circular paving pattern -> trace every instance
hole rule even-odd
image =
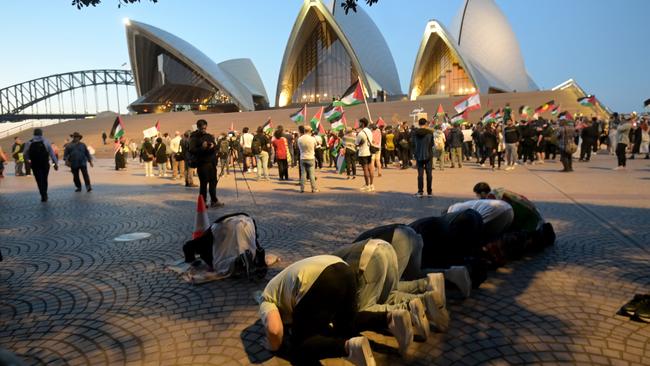
[[[135,163],[135,172],[120,172],[120,182],[115,184],[113,171],[92,170],[93,193],[73,193],[68,173],[51,174],[50,203],[40,204],[31,179],[7,177],[0,187],[0,248],[6,260],[0,263],[0,346],[17,354],[29,364],[78,365],[110,365],[131,364],[172,365],[289,364],[261,348],[263,334],[252,293],[263,288],[267,280],[291,262],[312,255],[328,253],[375,225],[410,221],[425,216],[436,215],[453,202],[469,198],[473,183],[488,176],[492,185],[505,185],[534,199],[543,214],[555,226],[559,239],[554,247],[490,273],[488,280],[464,301],[451,292],[447,303],[452,317],[448,334],[434,334],[426,343],[416,343],[405,360],[397,354],[393,337],[369,333],[379,365],[573,364],[650,365],[650,326],[614,314],[635,293],[650,292],[650,229],[646,221],[650,215],[650,183],[632,174],[625,176],[603,170],[586,171],[583,175],[554,175],[548,167],[519,168],[513,172],[489,172],[471,166],[435,174],[435,200],[412,198],[415,171],[386,170],[376,184],[381,193],[363,194],[357,191],[362,181],[346,181],[331,173],[319,173],[320,194],[298,194],[296,184],[250,182],[257,205],[253,203],[243,183],[237,200],[232,175],[219,183],[219,195],[227,208],[208,212],[212,220],[225,213],[249,211],[257,221],[261,244],[283,260],[260,282],[228,279],[192,287],[164,268],[165,264],[182,258],[182,244],[190,238],[194,223],[196,190],[183,188],[177,181],[141,177]],[[644,185],[628,203],[619,204],[616,198],[622,187],[632,188]],[[588,182],[590,189],[613,197],[610,201],[580,196]],[[152,233],[135,241],[114,241],[126,233]],[[610,158],[597,156],[593,165],[607,166]],[[327,360],[326,364],[344,364],[339,360]]]

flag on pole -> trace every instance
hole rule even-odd
[[[376,123],[376,124],[378,128],[385,127],[386,124],[385,123],[383,119],[381,118],[383,117],[379,117]]]
[[[160,131],[160,124],[159,119],[156,123],[155,127],[157,131]]]
[[[120,116],[118,115],[115,120],[109,135],[111,139],[117,139],[121,138],[124,134],[125,133],[122,121]]]
[[[197,201],[196,215],[195,220],[195,226],[194,231],[192,235],[192,239],[196,239],[202,236],[203,233],[208,229],[209,225],[209,220],[206,205],[203,196],[199,194]]]
[[[570,112],[566,111],[559,113],[559,120],[573,120],[573,117]]]
[[[443,118],[445,114],[445,112],[443,108],[442,104],[439,104],[436,114],[436,118]]]
[[[297,124],[303,123],[306,119],[307,113],[307,107],[306,105],[290,116],[290,119]]]
[[[331,124],[331,130],[335,132],[341,131],[345,129],[345,127],[344,123],[340,120],[337,121]]]
[[[519,113],[523,118],[528,119],[529,119],[534,113],[533,109],[529,106],[528,105],[524,105],[519,107]]]
[[[323,115],[328,122],[332,123],[336,121],[340,120],[344,112],[343,108],[340,106],[335,106],[331,104],[326,108],[325,109]]]
[[[553,100],[551,100],[549,101],[535,109],[535,113],[538,114],[545,112],[555,107],[555,101]]]
[[[588,95],[588,96],[580,98],[577,99],[578,103],[583,106],[586,107],[594,107],[597,103],[595,96],[591,95]]]
[[[560,109],[560,105],[557,105],[556,107],[555,105],[551,111],[551,115],[555,116],[559,113]]]
[[[337,169],[338,174],[343,174],[347,169],[347,163],[345,158],[345,154],[340,154],[339,152],[336,163]]]
[[[348,88],[340,99],[340,100],[333,102],[333,106],[352,106],[364,103],[364,95],[362,87],[358,79],[357,81]]]
[[[465,111],[469,112],[471,111],[480,109],[481,106],[480,101],[480,96],[479,93],[477,93],[470,95],[455,104],[454,108],[459,114]]]
[[[321,107],[317,114],[310,120],[310,123],[313,131],[317,131],[319,130],[320,122],[321,121],[324,108],[322,107]]]
[[[116,155],[119,151],[121,147],[121,143],[116,138],[114,145],[114,155]]]
[[[482,123],[485,124],[495,119],[494,117],[495,115],[492,109],[491,109],[487,111],[481,118]]]
[[[263,126],[263,132],[269,134],[273,132],[272,122],[270,118]]]
[[[462,124],[468,121],[466,119],[467,117],[466,112],[462,112],[451,117],[451,121],[452,125],[458,124]]]

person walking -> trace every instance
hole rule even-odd
[[[626,116],[623,123],[619,124],[616,132],[617,142],[616,149],[616,153],[618,160],[618,166],[613,170],[624,170],[626,167],[626,153],[627,147],[630,142],[629,136],[633,121],[631,116]]]
[[[598,139],[598,127],[593,122],[587,121],[585,127],[582,129],[581,134],[582,141],[580,149],[580,156],[579,161],[589,162],[591,157],[592,150],[594,145]]]
[[[310,179],[311,188],[313,193],[319,192],[316,184],[315,171],[315,151],[317,144],[316,139],[311,134],[312,130],[311,127],[307,125],[299,132],[303,133],[297,141],[300,153],[300,169],[301,173],[300,180],[300,192],[303,193],[305,186],[305,181],[307,177]]]
[[[64,152],[64,160],[71,169],[73,176],[73,181],[76,188],[75,192],[81,192],[81,183],[79,175],[80,171],[83,176],[84,182],[87,192],[91,192],[92,188],[88,172],[87,165],[88,164],[92,167],[94,166],[91,155],[87,147],[81,140],[83,136],[77,132],[70,135],[73,141],[66,145]]]
[[[189,151],[191,155],[191,160],[196,167],[200,184],[200,192],[206,203],[208,190],[211,198],[210,203],[210,208],[218,208],[225,205],[219,201],[216,193],[217,177],[216,168],[217,170],[217,163],[216,156],[217,148],[214,136],[207,132],[207,121],[201,119],[196,122],[197,130],[190,135],[190,142]]]
[[[278,127],[274,133],[274,137],[272,141],[273,148],[275,152],[275,158],[278,166],[279,180],[282,181],[289,181],[288,172],[288,161],[289,153],[288,142],[284,134],[282,126],[278,126]]]
[[[0,178],[4,178],[4,168],[5,164],[8,160],[8,158],[1,146],[0,147]]]
[[[257,170],[257,180],[264,180],[269,181],[269,168],[270,144],[269,140],[264,131],[262,126],[259,126],[253,139],[252,146],[253,153],[255,157],[258,169]]]
[[[414,153],[416,161],[418,173],[417,182],[418,186],[418,190],[415,196],[418,198],[423,198],[423,178],[424,172],[426,172],[427,186],[427,197],[432,199],[432,155],[434,147],[434,143],[433,132],[426,127],[427,119],[421,118],[418,122],[419,128],[415,130],[413,137]]]
[[[361,189],[362,191],[373,192],[375,191],[374,182],[374,169],[371,163],[371,157],[373,152],[371,148],[372,140],[372,132],[368,127],[368,120],[362,117],[359,121],[359,126],[361,130],[357,135],[356,140],[356,144],[358,152],[358,158],[363,170],[365,185]]]
[[[103,131],[101,136],[103,145],[106,145],[107,135],[105,131]]]
[[[34,173],[34,177],[36,181],[41,197],[41,202],[47,202],[48,198],[48,178],[50,167],[50,159],[52,160],[54,169],[58,171],[58,161],[49,141],[43,137],[43,131],[39,128],[35,128],[32,139],[25,143],[24,148],[24,161],[30,165]]]
[[[569,124],[566,120],[560,120],[560,127],[558,131],[558,145],[560,152],[560,159],[564,169],[560,172],[573,172],[572,165],[573,154],[577,149],[575,142],[575,130],[573,126]]]
[[[484,166],[485,160],[489,158],[490,165],[492,170],[496,169],[495,168],[495,158],[497,153],[498,145],[498,140],[497,133],[494,126],[494,122],[490,122],[486,127],[483,133],[483,139],[485,151],[485,154],[480,162],[480,166]]]

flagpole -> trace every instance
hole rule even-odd
[[[360,78],[360,76],[358,76],[358,81],[362,88],[362,92],[364,100],[364,103],[366,107],[368,116],[371,124],[373,124],[373,122],[369,108],[368,102],[367,102],[365,86],[364,85]]]

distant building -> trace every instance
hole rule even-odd
[[[161,29],[142,23],[129,20],[126,24],[126,31],[130,60],[139,99],[130,104],[129,110],[139,113],[156,113],[180,110],[191,110],[217,112],[251,111],[269,108],[269,103],[267,94],[258,72],[250,59],[235,59],[216,64],[207,56],[189,43]]]
[[[464,95],[476,92],[485,93],[516,92],[535,91],[539,89],[527,72],[519,44],[507,19],[493,0],[464,0],[462,5],[450,28],[446,28],[434,19],[427,24],[415,63],[409,90],[409,99],[415,100],[423,96],[440,95]]]
[[[390,50],[379,29],[360,6],[356,12],[345,13],[336,0],[325,6],[321,0],[305,0],[290,34],[281,66],[276,95],[276,106],[281,107],[310,102],[325,103],[340,95],[355,81],[359,78],[364,86],[368,97],[377,98],[403,95],[396,67]]]

